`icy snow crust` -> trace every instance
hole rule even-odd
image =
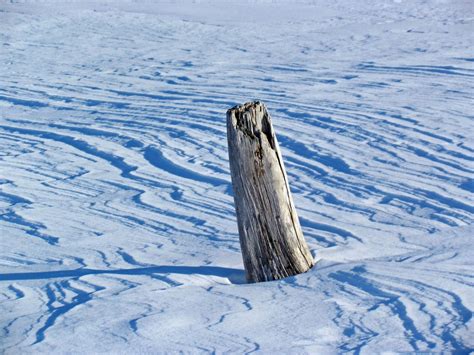
[[[474,87],[473,28],[474,11],[471,1],[362,1],[120,2],[0,2],[0,297],[1,349],[5,353],[126,353],[179,351],[193,352],[332,353],[349,351],[370,354],[388,351],[468,351],[474,347],[473,241],[473,91]],[[272,114],[304,233],[318,264],[308,273],[276,282],[245,285],[230,183],[224,113],[230,106],[254,99],[263,100]]]

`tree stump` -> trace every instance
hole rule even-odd
[[[227,111],[227,132],[230,166],[241,248],[248,283],[275,280],[305,272],[313,266],[314,261],[305,241],[291,195],[282,158],[270,117],[264,104],[257,101],[238,106]]]

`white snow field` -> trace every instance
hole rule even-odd
[[[342,353],[427,352],[470,353],[474,346],[474,227],[474,2],[413,0],[213,1],[209,0],[73,2],[69,1],[0,1],[0,352],[7,354],[34,353],[249,353]],[[229,107],[255,99],[265,102],[272,116],[305,237],[318,263],[310,272],[283,280],[257,284],[245,284],[228,164],[225,113]]]

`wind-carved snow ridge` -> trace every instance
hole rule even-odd
[[[462,1],[322,1],[276,1],[220,2],[207,0],[152,3],[118,2],[29,2],[0,4],[0,267],[0,348],[3,353],[173,352],[308,353],[448,352],[469,353],[473,348],[473,274],[474,160],[472,94],[474,87],[471,28],[474,16],[472,6]],[[231,106],[258,99],[265,103],[271,115],[304,234],[318,263],[310,272],[275,282],[245,285],[228,166],[225,113]]]

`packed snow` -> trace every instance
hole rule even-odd
[[[474,226],[474,52],[474,4],[468,0],[426,0],[190,1],[0,1],[0,353],[113,353],[172,352],[293,353],[470,352],[474,347]],[[225,112],[232,106],[257,99],[263,101],[271,114],[284,159],[292,193],[306,239],[317,262],[309,272],[279,281],[254,284],[245,283],[228,163]]]

